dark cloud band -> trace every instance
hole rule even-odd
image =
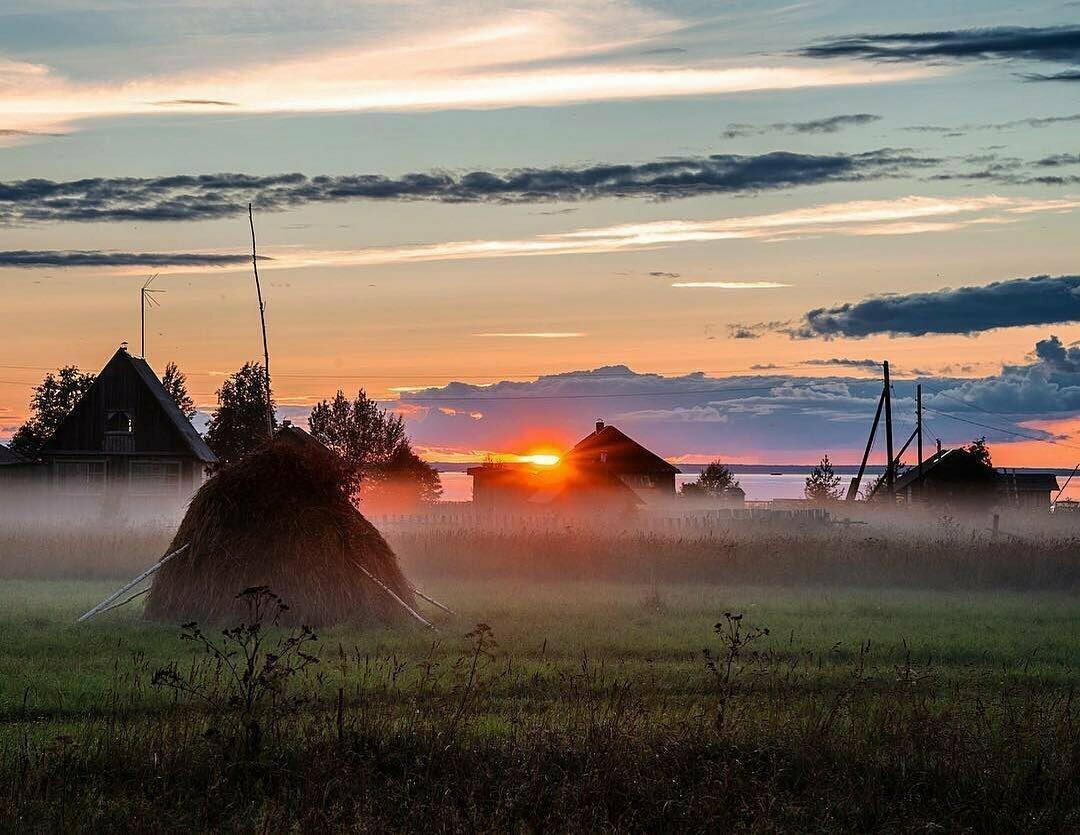
[[[779,330],[797,338],[865,337],[878,334],[919,336],[929,334],[971,334],[1004,327],[1053,324],[1080,321],[1080,276],[1044,276],[994,282],[987,285],[872,298],[828,308],[811,309],[796,325],[760,329]]]
[[[1005,27],[912,33],[862,34],[823,41],[801,50],[804,56],[816,58],[854,57],[873,60],[896,61],[927,61],[943,59],[1003,59],[1014,58],[1052,62],[1080,63],[1080,26],[1059,26],[1055,27]]]
[[[226,266],[250,261],[250,255],[201,253],[146,253],[103,251],[48,250],[44,251],[24,250],[0,251],[0,268],[11,267],[25,268],[44,267],[88,267],[133,266],[161,267],[168,266]]]
[[[144,178],[93,178],[62,182],[38,179],[0,183],[0,223],[12,224],[44,221],[95,222],[211,220],[241,214],[249,201],[267,212],[313,203],[364,200],[517,203],[622,198],[672,199],[719,193],[747,193],[834,182],[846,182],[903,176],[942,162],[891,148],[862,153],[821,155],[780,152],[751,155],[730,154],[657,160],[642,164],[517,169],[501,173],[479,171],[458,175],[443,172],[413,173],[395,178],[378,175],[315,176],[294,173],[260,176],[232,173]]]

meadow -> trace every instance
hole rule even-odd
[[[78,627],[75,617],[118,585],[153,540],[82,531],[82,549],[99,560],[77,574],[78,551],[41,537],[36,547],[11,530],[0,554],[0,823],[7,830],[228,830],[339,829],[394,830],[912,830],[1047,831],[1080,827],[1080,712],[1075,699],[1080,641],[1072,542],[1056,537],[1023,545],[937,530],[882,548],[880,532],[778,531],[751,536],[617,540],[570,531],[543,537],[403,531],[390,535],[412,577],[457,614],[429,610],[439,630],[334,628],[314,636],[277,629],[204,634],[141,621],[137,602]],[[253,674],[236,676],[215,652],[226,645],[258,658]],[[963,571],[948,566],[950,549]]]

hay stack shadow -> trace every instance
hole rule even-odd
[[[344,491],[344,465],[340,458],[300,429],[288,426],[255,452],[215,473],[197,492],[166,554],[188,543],[186,551],[162,566],[155,579],[144,610],[145,619],[169,622],[237,622],[247,613],[244,603],[235,596],[246,587],[267,586],[289,606],[280,622],[323,627],[339,623],[394,624],[410,618],[404,606],[415,607],[412,587],[400,569],[397,558],[378,530],[355,508]]]

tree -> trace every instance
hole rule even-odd
[[[414,453],[405,432],[404,419],[380,406],[361,389],[351,402],[340,389],[333,399],[316,404],[309,415],[309,430],[314,437],[339,455],[347,464],[349,491],[363,500],[375,499],[392,486],[396,499],[412,503],[436,501],[441,491],[437,472]]]
[[[35,389],[30,401],[31,416],[15,433],[10,444],[12,450],[25,457],[34,458],[44,443],[48,440],[94,382],[97,375],[81,373],[76,365],[61,367],[55,374],[50,371]]]
[[[841,478],[835,473],[827,453],[812,471],[805,481],[804,494],[808,500],[816,502],[827,502],[836,501],[841,498]]]
[[[964,449],[977,463],[988,470],[993,470],[991,454],[984,435],[975,439],[968,445]]]
[[[196,413],[195,405],[187,390],[187,379],[185,374],[180,370],[175,362],[169,362],[165,367],[162,377],[162,385],[183,414],[190,420]]]
[[[265,376],[262,365],[256,362],[247,362],[235,373],[228,377],[217,392],[218,406],[211,417],[205,439],[208,445],[223,464],[238,460],[267,440],[267,411]],[[276,417],[272,417],[273,425],[276,429]],[[273,416],[273,400],[269,407]]]
[[[688,482],[682,486],[682,492],[687,495],[700,495],[710,497],[721,497],[729,490],[739,488],[739,483],[729,468],[718,460],[715,460],[708,465],[695,482]]]

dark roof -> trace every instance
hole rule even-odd
[[[8,448],[9,447],[0,444],[0,466],[13,466],[29,464],[31,462]]]
[[[949,449],[936,452],[923,461],[921,476],[925,477],[950,454],[955,452],[956,450]],[[917,482],[920,477],[918,466],[913,466],[895,479],[895,489],[898,491],[906,489],[908,486]]]
[[[117,355],[126,358],[135,369],[144,385],[148,388],[179,433],[188,448],[196,458],[207,463],[217,462],[217,458],[166,390],[160,380],[145,360],[131,355],[124,348],[117,350]]]
[[[1022,491],[1058,491],[1059,485],[1056,476],[1052,473],[1037,472],[1033,473],[1015,473],[998,468],[995,472],[995,479],[999,486],[1007,490],[1013,488]],[[951,449],[936,453],[924,460],[922,467],[922,477],[927,478],[938,465],[956,458],[965,452],[961,449]],[[912,466],[895,480],[895,487],[897,491],[905,490],[908,486],[915,484],[920,477],[917,466]]]
[[[165,389],[160,380],[144,359],[132,356],[125,348],[120,348],[111,358],[88,391],[42,447],[42,452],[47,453],[61,448],[59,440],[72,425],[77,424],[93,392],[102,385],[106,370],[115,364],[125,364],[133,371],[136,378],[160,409],[171,427],[175,430],[176,437],[192,456],[205,463],[217,462],[217,458]]]
[[[1056,491],[1060,490],[1056,475],[1044,472],[1026,473],[1013,473],[1005,471],[998,471],[998,479],[1006,489],[1014,488],[1020,491]]]
[[[580,441],[567,454],[562,457],[561,462],[579,466],[604,463],[612,473],[657,473],[672,474],[681,472],[680,470],[626,435],[613,426],[604,425]]]

